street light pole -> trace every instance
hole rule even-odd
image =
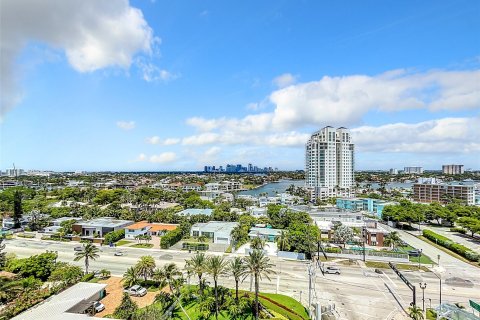
[[[421,248],[418,256],[418,268],[420,271],[420,260],[422,253],[423,250]]]
[[[441,275],[437,275],[434,271],[433,273],[439,280],[439,291],[440,289],[439,296],[439,300],[440,310],[441,312],[442,298],[442,286]]]
[[[422,290],[422,309],[425,313],[425,297],[424,292],[427,286],[427,283],[425,282],[423,283],[419,283],[419,285]]]

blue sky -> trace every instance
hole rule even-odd
[[[384,169],[418,165],[437,170],[445,163],[462,163],[468,168],[480,169],[480,3],[476,1],[258,1],[121,1],[46,1],[36,4],[28,1],[6,0],[1,3],[1,81],[0,168],[4,170],[13,164],[26,169],[65,170],[199,170],[205,165],[224,165],[228,163],[250,163],[287,169],[302,169],[304,161],[303,146],[310,133],[326,125],[351,127],[357,148],[356,169]]]

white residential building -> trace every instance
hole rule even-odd
[[[308,141],[306,145],[306,186],[310,191],[313,199],[319,198],[324,199],[337,196],[348,197],[353,196],[354,176],[354,145],[351,139],[351,135],[348,129],[342,127],[337,129],[327,126],[314,133]]]
[[[407,174],[422,174],[424,171],[423,167],[415,166],[411,167],[404,167],[404,173]]]
[[[191,236],[205,236],[212,239],[214,243],[225,244],[229,244],[232,242],[231,233],[234,228],[238,226],[238,222],[211,221],[206,223],[197,223],[192,226],[190,233]]]

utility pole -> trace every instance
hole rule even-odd
[[[363,252],[363,262],[367,261],[366,260],[365,250],[366,236],[366,228],[367,227],[363,226],[362,231]]]
[[[313,287],[312,282],[315,278],[315,267],[313,262],[311,262],[308,266],[309,285],[308,298],[308,313],[311,318],[312,316],[311,308],[312,302],[312,293]]]

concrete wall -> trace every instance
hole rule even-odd
[[[303,253],[292,252],[282,251],[278,251],[277,256],[277,257],[281,258],[292,259],[301,260],[305,260],[305,254]]]
[[[379,255],[371,253],[368,251],[366,251],[365,256],[367,261],[384,261],[386,262],[390,261],[395,262],[409,262],[408,254],[385,255]],[[360,252],[338,253],[326,253],[328,257],[337,258],[345,258],[359,260],[363,259],[363,254],[360,250]]]

